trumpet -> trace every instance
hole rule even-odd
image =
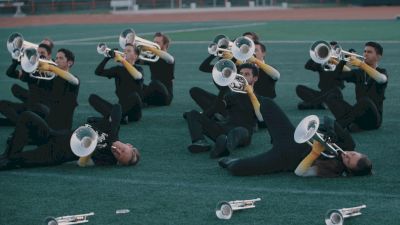
[[[245,200],[240,200],[225,202],[227,201],[220,202],[217,204],[216,209],[216,216],[220,219],[229,219],[232,217],[233,211],[242,210],[244,209],[255,208],[255,202],[261,200],[261,198],[255,198],[257,199]]]
[[[8,37],[7,42],[7,48],[13,59],[20,61],[20,59],[22,56],[23,50],[26,48],[32,48],[37,49],[38,47],[38,45],[24,40],[23,36],[19,33],[13,33]]]
[[[359,58],[364,59],[364,57],[360,55],[343,50],[341,46],[338,44],[334,46],[331,46],[328,42],[324,41],[315,41],[311,46],[309,52],[310,56],[313,61],[322,65],[325,71],[332,71],[336,68],[336,64],[338,64],[338,60],[342,60],[349,61],[350,56]]]
[[[121,48],[124,49],[127,43],[128,44],[129,43],[136,46],[139,50],[140,51],[139,58],[140,59],[145,61],[154,62],[158,61],[160,57],[161,58],[171,65],[174,61],[174,58],[168,53],[164,51],[161,50],[160,46],[156,43],[147,40],[137,36],[134,30],[132,29],[126,29],[121,32],[121,33],[119,37],[119,43]]]
[[[307,142],[311,147],[312,145],[310,140],[314,140],[319,142],[323,144],[328,152],[327,153],[323,152],[321,154],[328,158],[333,158],[338,156],[339,152],[343,153],[344,152],[339,146],[332,142],[331,142],[329,137],[327,137],[323,134],[318,132],[318,127],[319,129],[320,122],[319,118],[315,115],[311,115],[304,118],[298,125],[295,130],[294,134],[294,138],[295,142],[300,144]]]
[[[29,73],[34,77],[38,79],[51,80],[57,75],[71,83],[75,85],[79,85],[79,80],[74,76],[72,74],[57,67],[57,64],[52,61],[48,60],[40,59],[37,49],[33,48],[24,48],[20,59],[22,68],[25,72]],[[34,76],[35,72],[39,72],[37,73],[41,75],[46,74],[49,76]]]
[[[253,91],[249,91],[249,85],[246,79],[241,75],[237,73],[237,69],[235,64],[231,60],[225,59],[220,59],[214,66],[212,71],[212,75],[214,82],[220,86],[228,86],[232,91],[240,93],[247,93],[249,96],[255,112],[257,118],[260,122],[264,121],[260,111],[260,104],[258,100]]]
[[[346,208],[329,210],[326,214],[325,217],[325,221],[326,225],[343,225],[346,218],[357,216],[361,215],[361,209],[366,208],[366,205],[361,205],[361,206],[350,208]]]
[[[86,124],[86,125],[80,127],[75,130],[72,135],[70,141],[70,146],[73,153],[80,158],[77,162],[79,166],[84,167],[90,165],[92,162],[89,163],[90,157],[91,155],[94,151],[100,138],[98,134],[90,125]]]
[[[76,215],[65,216],[59,217],[47,217],[44,222],[44,225],[66,225],[77,224],[86,223],[90,221],[86,218],[89,216],[93,216],[95,212],[91,212],[91,213]]]
[[[99,43],[97,46],[97,52],[100,54],[105,56],[106,57],[110,57],[112,56],[108,53],[112,50],[104,43]],[[120,54],[122,56],[126,55],[122,52],[114,50],[114,51],[116,54]]]
[[[217,35],[214,39],[212,43],[208,46],[208,53],[216,56],[221,57],[223,56],[223,52],[229,52],[237,59],[244,62],[251,58],[253,55],[255,51],[255,45],[253,41],[249,38],[244,36],[236,38],[234,42],[229,41],[228,37],[224,35]]]

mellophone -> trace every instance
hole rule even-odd
[[[360,55],[350,52],[343,50],[341,46],[339,44],[335,44],[334,46],[325,41],[320,40],[315,42],[311,45],[309,52],[311,59],[315,62],[322,65],[325,71],[331,71],[335,70],[336,66],[339,62],[340,60],[349,61],[350,57],[355,57],[359,58],[364,59],[364,57]]]
[[[66,225],[77,224],[86,223],[90,221],[86,218],[89,216],[93,216],[95,212],[91,212],[91,213],[75,215],[66,216],[58,217],[47,217],[44,222],[44,225]]]
[[[25,40],[21,34],[17,33],[12,33],[9,37],[7,41],[7,48],[11,55],[13,59],[21,62],[21,66],[24,71],[28,73],[33,77],[37,79],[47,80],[51,80],[57,75],[71,83],[75,85],[79,85],[79,80],[74,76],[70,73],[59,68],[58,68],[56,63],[50,60],[41,59],[37,50],[39,45],[31,43]]]
[[[350,208],[334,209],[330,210],[326,213],[325,220],[326,225],[342,225],[344,224],[344,220],[347,218],[358,216],[362,214],[360,211],[362,210],[360,209],[366,208],[366,205],[363,205],[359,206]]]
[[[216,207],[216,216],[220,219],[229,219],[232,217],[233,211],[242,210],[244,209],[255,208],[255,202],[261,200],[261,198],[255,198],[257,199],[245,200],[239,200],[226,202],[226,201],[219,202]]]

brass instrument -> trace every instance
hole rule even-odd
[[[366,205],[361,205],[361,206],[350,208],[346,208],[329,210],[326,214],[325,217],[325,224],[328,225],[342,225],[344,224],[344,220],[347,218],[358,216],[362,214],[360,211],[362,210],[360,209],[366,208]]]
[[[257,199],[245,200],[240,200],[225,202],[227,201],[220,202],[217,204],[216,209],[216,216],[220,219],[226,219],[226,220],[231,218],[234,211],[252,208],[255,208],[255,202],[261,200],[261,198],[255,198]]]
[[[328,42],[319,40],[313,43],[310,48],[309,52],[310,56],[313,61],[322,65],[325,71],[331,71],[335,70],[336,66],[340,60],[350,61],[349,60],[349,56],[351,56],[359,58],[364,59],[364,57],[360,55],[343,50],[341,46],[338,44],[334,46],[331,46]]]
[[[328,158],[332,158],[337,157],[339,152],[344,152],[339,146],[329,140],[329,137],[325,137],[323,134],[318,132],[318,127],[319,129],[320,122],[319,118],[315,115],[311,115],[306,117],[298,124],[298,125],[295,130],[294,134],[294,138],[295,142],[300,144],[303,143],[307,142],[311,147],[312,145],[313,144],[309,141],[311,140],[315,140],[319,142],[324,145],[326,150],[328,151],[327,153],[323,152],[321,154]]]
[[[146,61],[152,62],[156,62],[160,58],[164,59],[167,63],[171,64],[174,62],[174,58],[168,53],[164,51],[161,50],[160,46],[156,43],[147,40],[137,36],[134,30],[132,29],[126,29],[121,32],[121,33],[119,37],[119,43],[121,48],[124,49],[127,43],[134,45],[140,50],[139,59]]]
[[[38,47],[38,45],[24,40],[23,36],[19,33],[13,33],[8,37],[7,42],[7,48],[11,55],[13,59],[20,61],[21,56],[22,58],[23,50],[27,48],[32,48],[37,49]]]
[[[88,163],[90,159],[91,154],[92,154],[96,147],[99,139],[99,135],[98,134],[91,126],[86,124],[86,125],[80,127],[75,130],[72,135],[70,141],[70,146],[73,153],[80,158],[77,162],[79,166],[83,167],[89,165]]]
[[[243,62],[246,61],[252,57],[255,51],[255,45],[253,41],[249,38],[244,36],[236,38],[234,42],[231,42],[227,36],[223,35],[217,35],[214,39],[212,43],[208,46],[208,50],[209,54],[214,55],[219,57],[223,57],[223,52],[228,52],[232,53],[233,57]]]
[[[112,50],[104,43],[99,43],[97,46],[97,52],[100,54],[105,56],[106,57],[112,57],[109,54],[109,52]],[[126,55],[122,52],[114,50],[116,51],[113,51],[117,54],[120,54],[122,56]]]
[[[32,74],[30,75],[37,79],[50,80],[57,75],[71,83],[75,85],[79,85],[79,80],[74,76],[72,74],[57,67],[57,64],[54,62],[49,60],[41,59],[37,51],[37,49],[33,48],[24,48],[22,54],[20,58],[21,64],[22,69],[26,72]],[[41,76],[34,76],[35,72]]]
[[[86,218],[89,216],[93,216],[95,212],[91,212],[91,213],[76,215],[65,216],[59,217],[53,218],[55,217],[47,217],[44,222],[44,225],[68,225],[86,223],[90,221]]]

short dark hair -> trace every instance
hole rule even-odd
[[[245,68],[253,70],[252,71],[253,76],[257,77],[259,75],[259,71],[257,67],[253,64],[249,63],[246,63],[242,64],[239,66],[238,71],[239,71]]]
[[[72,61],[74,64],[75,60],[75,57],[72,51],[69,50],[64,48],[62,48],[57,51],[60,52],[64,53],[64,54],[67,59],[67,61]]]
[[[249,32],[245,32],[241,35],[244,36],[249,35],[253,37],[253,39],[252,37],[253,41],[259,41],[259,36],[254,32],[247,31]]]
[[[262,52],[266,52],[266,46],[260,42],[258,41],[254,41],[255,46],[256,45],[260,45]]]
[[[383,48],[379,43],[370,41],[370,42],[365,43],[365,46],[369,46],[374,48],[377,54],[382,56],[383,54]]]
[[[134,44],[128,43],[126,43],[125,47],[130,46],[132,46],[134,50],[137,55],[140,55],[140,51],[138,47]]]
[[[38,48],[43,48],[48,52],[46,53],[51,54],[51,47],[46,44],[42,43],[38,45]]]
[[[41,43],[43,43],[45,41],[49,42],[49,46],[52,50],[54,48],[54,44],[52,40],[51,39],[46,37],[46,38],[43,39]]]
[[[164,43],[167,47],[168,49],[170,42],[170,40],[168,36],[160,32],[156,32],[154,35],[154,37],[162,37]]]
[[[360,176],[371,175],[372,173],[372,163],[366,155],[362,155],[362,156],[358,161],[356,167],[351,169],[349,167],[348,170],[348,175],[353,176]]]

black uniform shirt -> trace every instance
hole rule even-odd
[[[227,118],[227,122],[226,126],[232,128],[240,126],[248,129],[251,134],[256,123],[256,119],[254,111],[252,104],[248,95],[243,93],[229,92],[231,93],[226,94],[224,98],[226,104]]]
[[[158,80],[162,82],[166,87],[170,95],[173,96],[173,84],[174,74],[175,62],[172,64],[167,63],[166,61],[160,58],[158,61],[154,62],[143,61],[144,64],[149,66],[151,74],[151,80]]]
[[[360,69],[356,69],[349,72],[344,72],[339,75],[340,78],[345,80],[345,81],[354,83],[355,85],[356,99],[359,100],[364,97],[369,97],[376,105],[378,110],[382,117],[383,107],[383,102],[385,98],[385,92],[388,82],[381,84],[375,81],[374,79],[370,78],[368,74],[364,71]],[[381,73],[386,75],[388,78],[387,72],[385,69],[377,67],[376,70]]]
[[[268,74],[263,71],[264,70],[259,69],[259,74],[257,82],[255,82],[254,87],[254,91],[257,95],[267,97],[272,98],[272,99],[276,97],[276,93],[275,88],[276,80],[272,79]]]
[[[108,69],[104,69],[105,65],[111,58],[104,58],[102,62],[98,66],[95,71],[95,75],[107,77],[110,79],[113,78],[115,79],[115,84],[116,88],[115,92],[120,102],[123,106],[128,100],[127,99],[131,93],[136,92],[143,98],[143,79],[135,80],[132,76],[126,69],[125,67],[118,65],[119,66],[114,66]],[[143,74],[143,70],[140,66],[134,65],[137,70]]]
[[[312,71],[320,73],[319,74],[319,80],[318,87],[319,87],[321,91],[327,91],[331,89],[336,87],[340,87],[342,89],[344,88],[344,84],[343,80],[337,78],[336,74],[339,73],[338,70],[342,70],[345,63],[346,62],[341,62],[341,64],[337,65],[337,70],[333,71],[325,71],[321,65],[315,62],[311,59],[309,59],[305,65],[305,68]]]

